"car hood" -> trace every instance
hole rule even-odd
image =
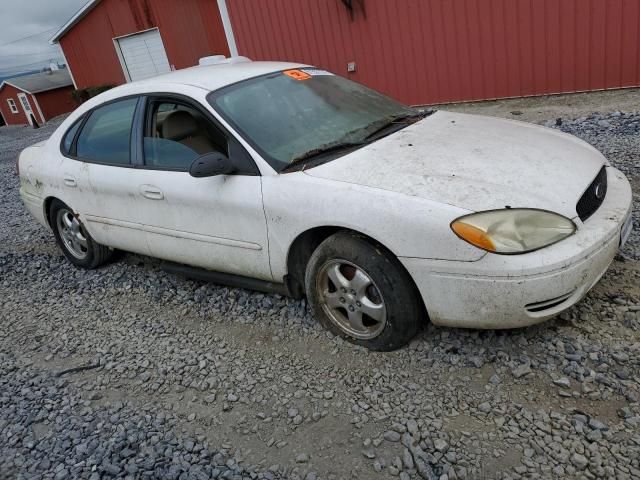
[[[572,136],[532,124],[490,117],[440,111],[435,114],[354,152],[304,172],[311,176],[387,190],[456,206],[471,211],[498,209],[508,206],[551,210],[571,218],[576,217],[576,203],[606,162],[605,158],[590,145]]]

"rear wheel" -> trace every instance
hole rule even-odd
[[[49,212],[49,221],[58,244],[64,254],[70,262],[79,267],[87,269],[93,269],[103,264],[109,260],[113,254],[113,250],[97,243],[92,239],[79,219],[70,208],[59,200],[54,200],[51,205]]]
[[[393,350],[406,344],[418,332],[423,316],[423,310],[412,281],[397,259],[384,248],[355,233],[339,232],[321,243],[313,254],[308,264],[305,279],[307,296],[315,316],[329,330],[356,344],[375,350]]]

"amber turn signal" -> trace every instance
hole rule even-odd
[[[471,214],[458,218],[451,223],[451,227],[455,234],[463,240],[479,248],[493,253],[509,255],[527,253],[554,244],[575,233],[577,227],[571,220],[556,213],[538,209],[514,208],[485,211]]]
[[[461,221],[456,221],[450,226],[459,237],[475,246],[488,251],[495,252],[496,250],[494,243],[485,232],[478,228]]]

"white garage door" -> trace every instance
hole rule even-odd
[[[121,38],[117,40],[127,72],[131,81],[139,80],[170,72],[171,70],[159,31],[156,29],[145,32]]]

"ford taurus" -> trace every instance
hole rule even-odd
[[[631,230],[631,190],[627,178],[590,145],[564,133],[521,122],[441,111],[432,114],[406,106],[354,82],[310,66],[291,63],[255,62],[236,57],[117,87],[88,101],[71,114],[48,140],[24,150],[18,160],[21,199],[36,219],[52,230],[58,244],[72,265],[92,269],[108,261],[115,249],[156,257],[186,275],[240,286],[306,296],[317,320],[332,332],[373,350],[390,350],[408,343],[426,319],[438,325],[486,329],[521,327],[546,320],[578,302],[602,276]]]

